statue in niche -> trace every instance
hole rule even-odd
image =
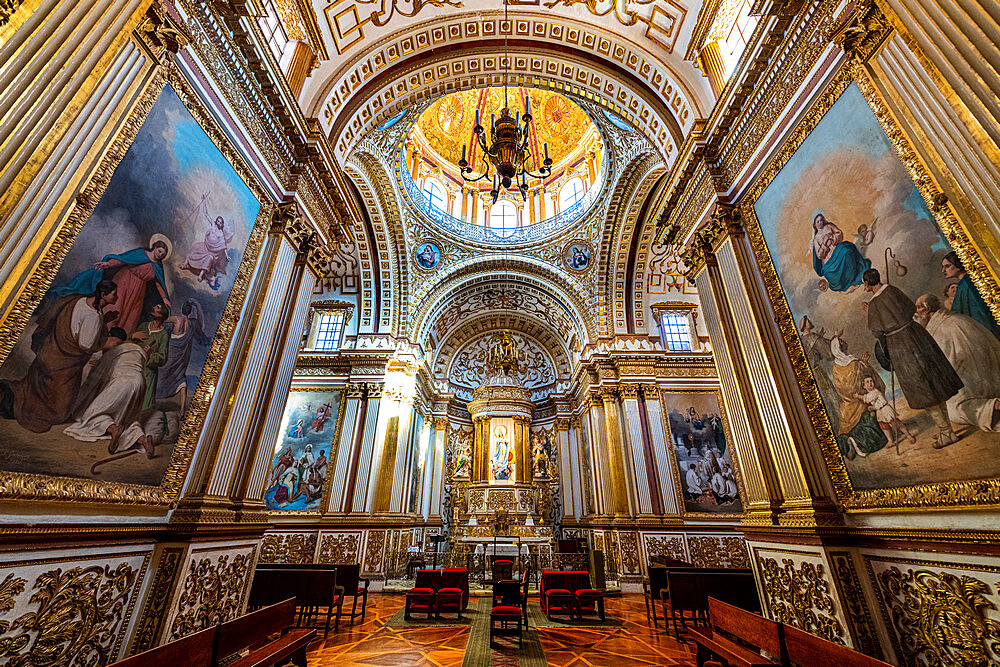
[[[513,477],[514,471],[514,454],[513,449],[507,437],[507,428],[504,426],[498,426],[495,432],[496,440],[491,461],[492,475],[494,480],[509,480]]]
[[[472,443],[470,438],[466,437],[459,437],[458,450],[456,457],[455,474],[456,477],[469,477],[471,472],[472,454]]]
[[[549,476],[548,470],[551,453],[551,441],[548,434],[539,434],[535,441],[533,452],[533,460],[534,476],[538,478],[545,478]]]

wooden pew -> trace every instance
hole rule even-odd
[[[293,597],[281,602],[226,622],[219,626],[216,638],[215,661],[218,663],[250,648],[250,653],[232,664],[241,666],[284,664],[289,660],[298,665],[306,665],[306,648],[316,635],[316,629],[295,628],[296,601]],[[280,632],[280,637],[271,638]]]
[[[675,635],[679,637],[678,620],[686,630],[687,624],[686,612],[691,612],[693,623],[697,624],[707,622],[708,597],[712,597],[750,611],[760,612],[760,604],[755,582],[751,570],[691,568],[667,568],[667,594],[670,604],[670,619]]]
[[[301,624],[321,607],[326,607],[326,622],[324,636],[328,633],[331,618],[336,611],[335,629],[339,628],[343,597],[342,592],[337,590],[337,572],[335,568],[325,567],[321,569],[278,568],[280,569],[257,568],[249,598],[248,607],[259,608],[272,605],[291,597],[295,597],[299,608]]]
[[[166,665],[182,665],[186,667],[209,667],[213,666],[214,649],[217,630],[217,626],[213,626],[204,630],[114,663],[111,667],[162,667]]]
[[[702,629],[694,628],[690,629],[690,636],[697,644],[697,666],[703,667],[709,657],[722,658],[729,667],[750,667],[783,664],[782,625],[755,614],[712,598],[708,598],[709,627]],[[761,649],[782,662],[774,662],[763,657]]]
[[[789,661],[802,667],[810,667],[814,665],[823,665],[829,667],[889,667],[889,663],[877,659],[803,631],[791,626],[784,625],[784,640]]]

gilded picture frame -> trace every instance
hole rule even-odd
[[[671,470],[674,482],[675,494],[680,516],[691,519],[703,519],[721,521],[739,521],[746,513],[746,495],[739,463],[737,455],[730,454],[730,459],[742,506],[742,512],[699,512],[687,510],[683,490],[684,481],[681,477],[669,417],[669,406],[666,401],[666,394],[689,395],[714,395],[717,402],[728,449],[735,447],[735,441],[731,432],[721,389],[659,389],[659,401]]]
[[[285,517],[320,516],[325,513],[329,503],[334,475],[333,470],[339,450],[339,444],[342,433],[348,393],[346,386],[294,386],[289,391],[289,396],[294,393],[334,393],[339,392],[339,397],[333,434],[328,457],[329,467],[323,483],[323,491],[316,509],[302,510],[281,510],[269,509],[268,514],[273,519]],[[271,459],[273,463],[274,452],[272,447]]]
[[[770,255],[754,205],[827,113],[852,84],[856,84],[903,165],[941,232],[958,256],[995,318],[1000,316],[1000,289],[964,223],[960,220],[908,139],[868,70],[858,62],[847,62],[833,78],[765,169],[740,208],[750,245],[760,270],[763,283],[820,447],[839,503],[848,512],[884,511],[889,508],[911,510],[1000,505],[1000,477],[938,482],[872,489],[855,489],[835,439],[833,426],[828,416],[798,333],[797,326]]]
[[[59,227],[40,262],[23,277],[14,305],[0,324],[0,365],[8,358],[34,312],[46,294],[72,245],[103,196],[118,165],[123,159],[161,93],[169,86],[177,95],[184,106],[257,200],[261,206],[249,232],[249,237],[228,298],[170,461],[158,486],[19,472],[0,471],[0,498],[39,501],[60,501],[167,506],[178,497],[194,453],[249,286],[252,275],[268,231],[273,205],[260,181],[233,145],[181,70],[170,61],[158,64],[100,160],[93,174],[78,194],[73,208]]]

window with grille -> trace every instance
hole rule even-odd
[[[258,18],[258,22],[269,48],[277,61],[280,61],[285,48],[288,43],[288,38],[273,1],[264,1],[264,15]]]
[[[559,201],[560,211],[565,211],[571,208],[583,200],[586,192],[583,181],[580,177],[576,177],[569,180],[559,191]]]
[[[663,313],[661,316],[661,323],[663,340],[665,345],[669,351],[678,352],[690,352],[692,349],[687,316],[682,313]]]
[[[446,199],[444,187],[435,179],[431,178],[427,178],[422,191],[427,201],[428,211],[444,212]]]
[[[490,208],[490,225],[492,229],[502,236],[508,235],[517,225],[517,211],[515,206],[512,202],[506,201],[499,201]]]
[[[339,348],[344,327],[345,315],[345,311],[328,311],[319,313],[319,322],[317,328],[317,333],[315,343],[315,349],[320,350],[331,351],[338,350]]]

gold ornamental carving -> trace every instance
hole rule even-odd
[[[854,647],[864,653],[879,659],[883,659],[883,654],[870,609],[856,569],[849,552],[829,552],[846,621],[853,640]]]
[[[234,555],[222,554],[217,560],[207,557],[191,561],[177,605],[177,614],[171,623],[169,642],[237,617],[243,611],[243,597],[252,573],[253,551]]]
[[[800,562],[797,566],[791,559],[783,558],[780,566],[775,558],[760,558],[760,571],[765,601],[773,620],[790,625],[833,642],[844,644],[844,628],[835,615],[836,609],[823,563]]]
[[[638,545],[638,534],[635,532],[618,532],[618,543],[620,552],[621,572],[624,574],[640,574],[640,563]]]
[[[487,499],[487,510],[491,511],[503,510],[514,511],[516,502],[514,491],[510,490],[504,490],[502,491],[491,491]]]
[[[957,575],[949,572],[926,569],[903,569],[893,565],[877,575],[877,585],[884,602],[899,656],[905,665],[982,666],[997,664],[1000,653],[1000,622],[989,616],[997,614],[997,605],[989,599],[997,595],[995,587],[983,580],[966,574]]]
[[[731,536],[716,537],[706,536],[691,536],[687,538],[690,562],[697,567],[743,569],[749,568],[749,558],[745,541],[743,537]]]
[[[857,3],[850,17],[830,35],[830,40],[842,48],[846,55],[855,62],[863,63],[869,60],[889,35],[892,29],[891,24],[874,0],[864,0]]]
[[[687,560],[683,537],[672,537],[666,536],[662,537],[648,536],[645,538],[646,552],[650,560],[654,557],[665,557],[683,561]]]
[[[352,533],[353,534],[324,535],[321,542],[318,562],[323,564],[344,563],[359,563],[360,534]]]
[[[383,552],[385,548],[386,535],[386,531],[382,530],[373,530],[368,533],[364,565],[364,571],[370,573],[379,572],[382,562]]]
[[[272,534],[265,534],[262,541],[260,563],[303,564],[312,562],[317,542],[317,535],[313,533],[285,534]]]
[[[141,618],[138,623],[129,653],[133,655],[151,649],[156,645],[167,616],[167,609],[174,586],[183,562],[184,548],[166,548],[160,558]]]
[[[107,566],[74,567],[64,571],[58,568],[41,573],[34,582],[29,602],[34,608],[11,621],[0,621],[0,663],[12,667],[33,667],[37,665],[64,665],[68,667],[86,667],[110,663],[116,659],[120,633],[132,610],[131,594],[140,576],[139,570],[127,563],[121,563],[116,567]],[[16,600],[25,590],[26,580],[10,574],[0,584],[0,613],[12,610]]]

